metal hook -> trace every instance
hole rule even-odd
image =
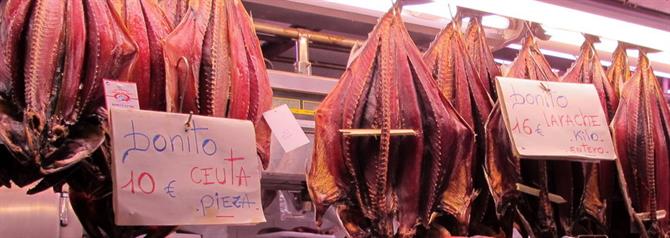
[[[540,88],[546,92],[550,92],[552,90],[548,88],[544,83],[540,82]]]
[[[535,38],[536,36],[533,30],[532,23],[529,21],[523,21],[524,26],[525,30],[525,35],[526,37],[531,36],[529,37]]]
[[[390,1],[392,4],[392,11],[394,16],[398,16],[401,12],[402,8],[402,4],[401,1],[403,0],[390,0]]]
[[[185,126],[184,130],[186,131],[184,132],[188,132],[189,128],[190,130],[191,124],[193,113],[191,110],[189,113],[189,116],[187,120],[184,125]]]
[[[453,13],[451,8],[451,4],[447,4],[447,7],[449,11],[449,15],[451,19],[451,22],[455,22],[455,17]],[[459,27],[460,29],[460,24],[457,23],[459,26],[456,27]],[[458,15],[458,12],[457,13]]]
[[[183,112],[183,106],[185,95],[186,88],[185,81],[187,80],[179,80],[180,83],[179,86],[181,89],[180,96],[179,94],[180,100],[179,111],[180,113]],[[180,57],[177,63],[177,68],[179,68],[179,66],[182,61],[186,64],[187,70],[187,76],[188,78],[188,74],[191,73],[191,68],[190,64],[188,60],[189,59],[184,56]]]

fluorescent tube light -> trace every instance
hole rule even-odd
[[[496,15],[487,15],[489,16],[484,16],[482,19],[482,25],[493,28],[502,29],[506,29],[508,28],[510,23],[509,21],[510,20],[505,17],[500,16]]]
[[[544,49],[540,49],[540,50],[542,54],[556,57],[566,59],[572,60],[576,60],[576,57],[573,55],[565,53],[549,50]],[[519,50],[523,47],[519,44],[514,43],[508,45],[507,48],[516,49],[514,50]]]
[[[599,51],[614,52],[618,41],[622,41],[659,50],[663,52],[648,54],[649,60],[666,64],[670,63],[670,46],[667,42],[670,38],[670,32],[611,18],[535,0],[516,0],[512,1],[490,0],[435,0],[424,4],[404,6],[403,17],[406,22],[442,29],[450,22],[451,17],[457,13],[456,6],[497,14],[502,16],[489,15],[482,18],[482,24],[488,27],[503,29],[509,27],[509,21],[504,16],[540,23],[551,37],[551,41],[580,46],[584,39],[581,33],[586,33],[599,36],[601,41],[594,46]],[[393,0],[289,0],[296,2],[379,17],[392,6]],[[575,56],[570,54],[542,49],[542,54],[573,60]],[[659,72],[655,75],[667,78],[670,74]],[[516,44],[508,47],[520,49],[520,45]],[[636,56],[637,52],[630,51],[629,56]]]
[[[670,46],[667,42],[670,37],[670,32],[602,16],[538,1],[528,0],[502,1],[498,0],[435,0],[441,2],[445,2],[464,7],[497,14],[536,22],[550,27],[554,27],[577,32],[581,32],[599,36],[611,39],[615,39],[650,48],[666,51],[670,51]]]

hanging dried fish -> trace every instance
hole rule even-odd
[[[151,91],[151,71],[150,50],[148,34],[148,26],[146,21],[145,14],[142,7],[141,0],[114,0],[120,3],[119,4],[123,12],[119,12],[121,19],[124,23],[124,26],[133,40],[137,49],[137,56],[131,72],[132,76],[128,78],[129,81],[137,84],[138,95],[143,95],[138,98],[141,109],[150,109],[151,97],[145,96],[144,95],[150,95]]]
[[[166,89],[167,112],[199,113],[198,94],[199,75],[201,62],[203,42],[211,13],[212,0],[191,0],[188,5],[188,9],[186,14],[178,25],[174,29],[163,41],[163,50],[165,62],[166,76]]]
[[[623,88],[620,103],[612,124],[616,148],[625,175],[625,179],[633,207],[636,213],[650,212],[647,230],[649,237],[665,237],[670,230],[668,217],[661,219],[656,217],[656,211],[663,210],[670,211],[670,188],[668,183],[662,182],[664,177],[670,172],[670,112],[658,81],[652,70],[645,52],[641,49],[637,68],[631,79],[625,83]]]
[[[145,109],[152,110],[164,111],[167,109],[166,102],[166,76],[162,40],[166,38],[173,30],[171,24],[157,4],[155,0],[141,0],[141,4],[145,19],[147,34],[148,45],[150,53],[150,72],[151,78],[149,100],[149,106]]]
[[[628,62],[628,57],[626,51],[626,44],[620,41],[612,55],[612,62],[610,66],[607,71],[607,76],[614,88],[618,97],[622,96],[622,92],[625,81],[626,82],[630,79],[631,75],[630,68]]]
[[[472,198],[475,197],[474,189],[484,189],[486,183],[481,170],[485,155],[486,147],[484,137],[484,124],[492,108],[492,102],[473,65],[467,53],[461,32],[459,31],[458,23],[450,23],[436,38],[424,55],[424,59],[442,94],[448,99],[463,118],[475,131],[477,136],[476,152],[472,158],[454,158],[463,166],[455,167],[452,173],[460,175],[449,182],[447,190],[443,196],[441,205],[448,214],[454,215],[458,224],[455,224],[459,234],[466,234],[470,217],[470,210],[472,206]]]
[[[497,101],[497,95],[495,83],[495,79],[497,76],[501,76],[501,72],[497,64],[495,63],[493,55],[486,40],[486,36],[483,25],[481,23],[479,17],[472,17],[469,24],[466,34],[466,46],[473,63],[475,70],[489,95],[490,95],[494,102]]]
[[[270,108],[272,94],[259,44],[250,19],[239,0],[196,0],[160,1],[165,6],[175,6],[174,13],[178,13],[178,26],[175,30],[155,0],[9,0],[0,2],[0,81],[0,156],[0,186],[9,186],[13,183],[21,187],[43,179],[27,193],[34,194],[53,187],[58,190],[63,183],[69,183],[71,191],[71,202],[87,233],[94,237],[135,237],[144,233],[149,237],[164,237],[175,227],[123,227],[114,225],[111,201],[111,164],[102,79],[137,82],[141,107],[153,110],[192,110],[196,112],[203,108],[203,114],[249,120],[255,123],[258,155],[267,167],[270,132],[261,114]],[[213,90],[227,93],[209,95]]]
[[[272,92],[264,60],[258,39],[251,19],[240,0],[217,0],[217,5],[225,6],[227,19],[227,37],[229,41],[230,62],[227,68],[230,72],[231,81],[229,90],[228,117],[236,119],[249,120],[253,122],[256,136],[257,153],[265,169],[269,165],[270,135],[270,129],[263,117],[263,113],[271,109],[272,103]],[[216,85],[226,91],[227,84]],[[227,59],[225,54],[221,60],[212,62],[215,64]],[[225,77],[227,72],[221,71],[218,76]],[[224,50],[218,53],[225,53]]]
[[[486,126],[487,147],[486,174],[493,199],[496,205],[496,211],[503,225],[503,229],[507,235],[511,236],[512,220],[516,219],[519,224],[526,218],[537,218],[530,220],[531,226],[527,232],[540,236],[557,236],[557,231],[553,219],[553,210],[548,199],[548,174],[546,162],[542,161],[527,160],[521,161],[513,155],[506,126],[502,118],[499,103],[494,108]],[[519,54],[510,67],[507,77],[521,78],[546,81],[557,81],[558,77],[554,73],[546,60],[540,52],[533,36],[528,35]],[[516,184],[523,182],[539,187],[541,191],[538,202],[530,201],[535,199],[523,199],[516,189]]]
[[[577,174],[573,184],[566,186],[568,191],[562,191],[563,194],[572,194],[574,189],[583,187],[582,191],[574,191],[574,197],[581,197],[579,207],[571,202],[564,205],[558,205],[560,211],[567,215],[560,217],[562,225],[568,234],[573,234],[573,229],[576,234],[606,234],[605,200],[613,195],[611,192],[618,184],[611,179],[616,173],[614,164],[609,162],[600,162],[599,164],[587,163],[573,163],[573,171],[583,171],[581,175]],[[593,45],[599,39],[586,35],[586,39],[581,48],[580,54],[574,64],[561,79],[564,82],[593,84],[598,92],[602,107],[609,122],[618,106],[618,97],[605,72],[601,65],[600,60]],[[601,181],[600,173],[607,176],[607,181]],[[573,227],[576,223],[577,227]]]
[[[446,98],[442,97],[427,68],[422,61],[418,50],[411,40],[400,18],[400,9],[396,6],[381,18],[357,57],[344,73],[334,90],[329,94],[317,110],[315,150],[307,178],[308,188],[319,219],[330,205],[336,205],[342,221],[351,237],[390,237],[394,235],[393,225],[396,214],[399,225],[397,236],[414,237],[418,221],[427,226],[429,218],[440,202],[440,197],[450,179],[455,179],[452,168],[464,165],[456,158],[469,158],[474,150],[473,133],[458,115]],[[378,137],[351,137],[340,134],[339,129],[380,129],[382,134]],[[417,136],[391,136],[392,129],[413,129]]]

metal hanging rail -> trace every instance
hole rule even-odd
[[[256,31],[261,32],[273,34],[290,38],[297,39],[301,37],[305,37],[311,41],[347,47],[352,47],[357,44],[362,44],[362,41],[352,39],[336,35],[312,31],[304,29],[279,27],[271,24],[258,22],[254,22],[254,24]]]

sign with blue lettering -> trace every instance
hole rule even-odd
[[[170,113],[118,108],[111,108],[113,190],[115,220],[117,225],[187,225],[210,224],[251,224],[265,221],[262,209],[260,191],[261,166],[256,154],[254,126],[248,121]]]
[[[503,118],[513,145],[513,150],[516,155],[522,158],[537,159],[552,159],[586,161],[601,160],[614,160],[616,156],[608,124],[597,92],[593,84],[585,84],[553,82],[498,77],[496,81]]]

